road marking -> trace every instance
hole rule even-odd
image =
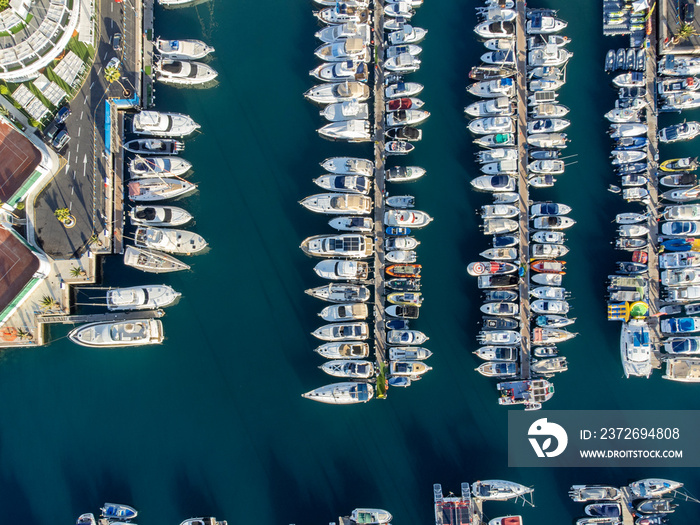
[[[78,142],[76,149],[76,153],[80,152],[79,151],[79,148],[80,144]]]
[[[80,119],[82,120],[84,113],[84,111],[81,111]]]
[[[71,186],[71,195],[74,195],[74,186]]]
[[[104,56],[103,61],[106,60],[107,56],[108,56],[108,52],[106,52]]]
[[[69,152],[67,158],[67,165],[71,164],[70,163],[71,152]]]
[[[84,104],[88,105],[87,104],[88,98],[87,94],[84,99]]]
[[[72,200],[69,204],[69,210],[72,211]]]
[[[73,178],[75,181],[76,177],[76,173],[74,169],[73,174]]]
[[[83,177],[87,176],[86,175],[87,159],[87,155],[85,154],[83,162],[84,171],[83,173]]]
[[[111,28],[113,28],[114,24],[114,19],[110,19],[111,21]]]
[[[95,81],[93,81],[90,86],[90,89],[92,89],[95,83]],[[81,119],[82,117],[82,112],[81,114]]]
[[[98,76],[102,70],[102,66],[101,65],[98,69],[97,74]]]
[[[78,131],[78,132],[77,136],[80,137],[81,133],[81,129],[83,128],[79,128]]]
[[[71,164],[67,163],[65,169],[66,172],[68,172],[70,167],[70,165]]]

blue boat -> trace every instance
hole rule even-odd
[[[409,321],[405,319],[392,319],[387,321],[386,321],[385,325],[387,329],[392,330],[398,330],[409,329]]]
[[[661,242],[661,244],[665,250],[670,251],[690,251],[692,247],[692,242],[685,239],[672,239]]]
[[[493,244],[492,242],[494,248],[509,247],[517,245],[519,241],[518,237],[511,235],[504,235],[502,236],[494,236],[493,239]]]
[[[693,317],[682,317],[680,318],[672,318],[661,321],[661,331],[664,333],[689,333],[700,332],[700,319]]]
[[[399,236],[404,235],[408,235],[412,232],[410,228],[393,226],[390,226],[386,228],[386,234],[391,235]]]
[[[101,509],[101,517],[123,521],[129,520],[135,518],[138,514],[135,509],[127,505],[110,503],[105,503]]]

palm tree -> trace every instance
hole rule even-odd
[[[50,311],[56,309],[60,307],[58,301],[51,296],[47,295],[44,295],[39,303],[43,311]]]
[[[86,271],[80,267],[78,266],[72,266],[70,270],[70,275],[75,278],[82,277],[86,275]]]
[[[673,40],[674,44],[678,44],[682,41],[686,40],[693,36],[699,34],[692,24],[682,23],[677,34],[674,36]]]
[[[18,328],[17,330],[17,334],[18,338],[22,340],[27,339],[31,340],[33,337],[31,333],[32,332],[27,331],[22,328]]]
[[[116,67],[107,67],[104,71],[104,77],[107,82],[111,85],[113,82],[117,82],[121,87],[124,93],[124,95],[128,95],[129,92],[120,81],[121,75],[120,70]]]
[[[70,216],[71,216],[70,211],[68,208],[59,208],[54,211],[54,215],[56,216],[58,220],[64,223],[68,220],[69,220]]]

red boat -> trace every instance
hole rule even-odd
[[[531,269],[536,272],[542,273],[565,274],[566,272],[562,270],[564,270],[566,261],[548,260],[535,260],[530,264]]]
[[[389,275],[396,277],[420,277],[420,274],[422,266],[419,264],[395,264],[387,267],[385,271]]]
[[[413,105],[413,104],[410,98],[400,98],[398,99],[393,99],[388,101],[387,106],[389,111],[396,111],[406,109],[410,109]]]
[[[478,262],[470,263],[467,268],[468,273],[473,276],[477,276],[487,274],[506,274],[515,272],[518,267],[514,264],[505,262],[489,261],[484,262]]]
[[[632,261],[638,263],[647,264],[648,260],[648,254],[646,251],[636,250],[638,251],[634,251],[632,257]]]

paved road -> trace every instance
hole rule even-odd
[[[136,77],[136,38],[141,36],[140,23],[137,19],[132,0],[117,3],[113,0],[99,0],[97,53],[94,65],[81,89],[70,105],[72,113],[65,124],[72,139],[63,153],[67,163],[36,200],[37,232],[37,241],[50,256],[66,259],[85,250],[93,233],[104,233],[107,222],[105,200],[106,166],[102,154],[105,150],[105,101],[110,97],[122,98],[122,89],[117,82],[110,85],[104,80],[103,68],[112,57],[119,56],[122,63],[122,84],[133,93]],[[68,207],[78,221],[73,229],[65,229],[53,216],[55,208]],[[122,33],[122,49],[118,52],[113,49],[112,40],[115,33]],[[105,241],[101,249],[107,251],[108,245]]]

